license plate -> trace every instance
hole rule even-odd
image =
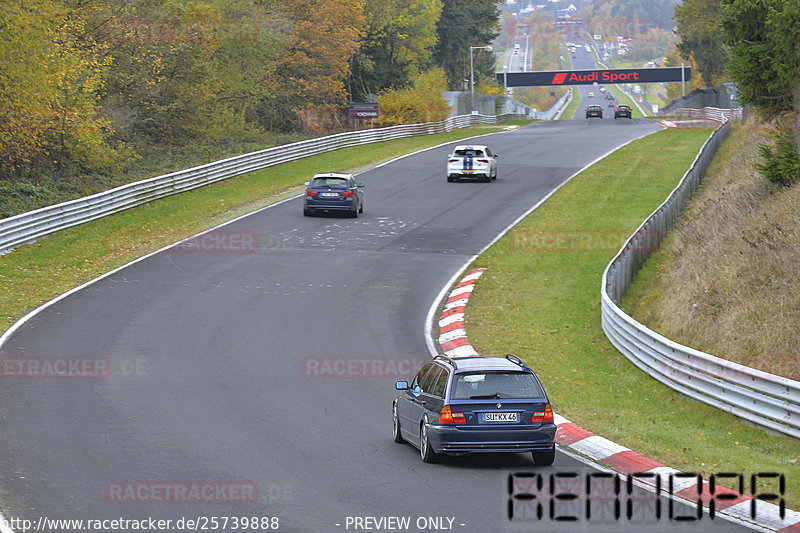
[[[518,422],[518,413],[502,412],[497,413],[484,413],[484,422]]]
[[[338,193],[328,192],[325,192],[321,193],[322,198],[323,197],[337,197],[339,196]]]
[[[472,169],[463,169],[463,172],[466,173],[471,173],[475,171]]]

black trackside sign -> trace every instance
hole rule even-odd
[[[358,103],[350,102],[348,111],[351,118],[370,119],[378,118],[379,114],[379,105],[376,103]]]
[[[682,81],[681,72],[681,67],[665,67],[661,68],[623,69],[591,70],[516,72],[497,73],[497,82],[508,87],[544,86],[565,85],[580,85],[634,83],[676,82]],[[688,82],[691,78],[691,67],[683,67],[684,80]]]

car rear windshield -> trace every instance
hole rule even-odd
[[[324,177],[319,178],[315,178],[310,182],[310,187],[327,187],[340,189],[344,189],[349,188],[349,184],[348,179],[344,178]]]
[[[463,157],[479,157],[484,156],[483,150],[467,149],[455,150],[455,155]]]
[[[600,106],[598,105],[593,105],[588,107],[589,110],[596,110],[600,109]]]
[[[544,393],[541,387],[533,375],[527,372],[499,371],[488,371],[484,372],[457,373],[453,381],[451,399],[524,398],[544,398]]]

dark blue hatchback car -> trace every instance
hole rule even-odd
[[[509,354],[505,358],[491,357],[476,357],[454,358],[439,356],[425,365],[409,385],[407,381],[397,381],[396,388],[404,393],[393,401],[393,434],[395,442],[408,442],[419,448],[423,462],[433,462],[439,454],[457,455],[469,452],[531,452],[536,465],[550,465],[554,462],[556,427],[551,406],[543,387],[534,372],[517,357]]]
[[[359,213],[363,213],[364,205],[363,193],[362,189],[364,185],[356,182],[352,174],[334,173],[315,174],[310,182],[305,183],[307,187],[303,209],[304,216],[309,216],[318,211],[327,212],[343,212],[348,214],[352,217],[357,217]]]

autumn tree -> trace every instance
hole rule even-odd
[[[771,161],[781,163],[770,166],[771,171],[766,177],[778,182],[789,183],[800,179],[800,164],[798,156],[800,149],[800,3],[794,0],[722,0],[723,10],[722,24],[725,41],[729,48],[728,70],[732,79],[738,83],[738,98],[740,102],[756,107],[767,117],[775,120],[778,127],[775,137],[776,152],[769,148],[761,153],[767,157],[767,166]]]
[[[111,125],[97,106],[110,62],[104,51],[106,45],[87,36],[83,19],[72,16],[72,11],[62,3],[46,0],[27,2],[20,0],[7,0],[0,5],[0,124],[0,166],[10,175],[18,175],[35,162],[60,167],[66,159],[79,160],[85,166],[112,167],[120,155],[106,143]]]
[[[487,46],[499,35],[499,12],[496,1],[490,0],[444,0],[442,13],[437,26],[438,43],[434,52],[434,61],[445,71],[451,89],[460,89],[462,80],[469,78],[469,56],[470,46]],[[495,67],[494,57],[489,54],[478,54],[475,66],[476,77],[494,77]]]
[[[721,0],[686,0],[675,7],[675,16],[676,32],[681,39],[678,45],[678,49],[684,57],[693,57],[702,76],[702,81],[705,87],[710,87],[716,84],[725,71],[727,59],[724,47],[721,23],[722,9]]]
[[[377,100],[381,110],[380,124],[384,125],[422,123],[442,120],[447,118],[450,109],[442,94],[446,90],[447,82],[443,69],[435,68],[418,75],[412,80],[413,86],[396,89],[388,89],[383,91],[378,95]]]
[[[437,43],[436,24],[439,19],[442,8],[442,0],[366,0],[365,9],[366,25],[360,48],[353,58],[351,64],[350,92],[354,100],[360,100],[370,93],[374,93],[387,88],[400,88],[405,86],[419,74],[429,68],[434,47]]]
[[[364,0],[292,0],[286,7],[293,28],[280,57],[276,60],[276,77],[269,82],[272,92],[279,95],[279,100],[295,112],[305,106],[334,103],[342,104],[346,102],[345,80],[349,71],[350,61],[358,46],[360,37],[364,30]],[[294,123],[286,123],[283,127],[293,127]]]

